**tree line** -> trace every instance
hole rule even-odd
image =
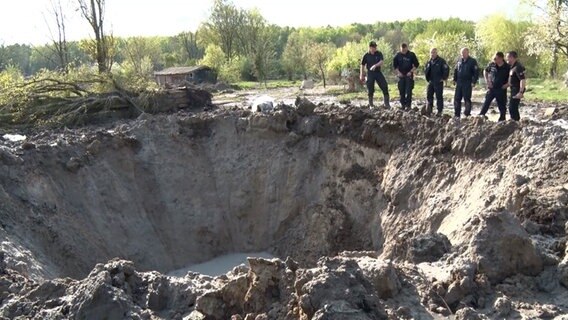
[[[325,81],[330,78],[338,78],[344,71],[357,68],[370,40],[376,40],[388,63],[402,42],[407,43],[423,63],[428,59],[430,48],[437,47],[440,55],[451,62],[457,59],[460,47],[469,47],[473,56],[483,64],[488,62],[496,51],[517,50],[531,77],[556,77],[564,74],[568,68],[568,0],[524,0],[534,13],[532,20],[514,20],[498,14],[487,17],[477,22],[462,20],[457,18],[424,20],[425,19],[367,24],[356,23],[344,26],[310,27],[295,28],[275,25],[266,20],[259,11],[240,8],[229,0],[214,0],[207,20],[194,32],[187,31],[168,37],[115,37],[107,28],[105,17],[105,0],[73,0],[76,10],[70,10],[58,0],[51,0],[52,9],[46,19],[52,31],[52,41],[44,45],[32,46],[24,44],[0,45],[0,69],[20,72],[28,76],[46,70],[63,72],[87,66],[95,66],[99,73],[120,73],[134,79],[151,80],[153,71],[168,67],[204,64],[216,69],[223,80],[230,82],[242,80],[295,79],[317,78]],[[80,14],[92,30],[92,38],[80,41],[67,41],[65,25],[67,14]]]

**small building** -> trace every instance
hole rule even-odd
[[[171,67],[160,71],[154,72],[155,79],[160,86],[178,86],[187,83],[192,83],[196,84],[203,83],[217,83],[217,73],[209,67],[205,66],[193,66],[191,67]]]

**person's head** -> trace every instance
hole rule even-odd
[[[467,48],[462,48],[460,52],[461,54],[462,59],[468,59],[469,57],[469,49]]]
[[[371,53],[375,53],[377,50],[377,45],[375,41],[371,41],[369,44],[369,52]]]
[[[404,54],[406,54],[408,51],[408,45],[406,43],[402,43],[400,47],[400,52]]]
[[[509,53],[508,51],[506,58],[508,63],[512,65],[517,61],[518,55],[516,51],[510,51]]]
[[[430,55],[431,59],[436,59],[438,57],[438,53],[437,48],[432,48],[430,51]]]
[[[500,66],[504,64],[504,58],[505,60],[504,53],[502,52],[496,52],[493,58],[493,60],[496,64]]]

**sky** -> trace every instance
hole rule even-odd
[[[371,0],[352,0],[335,2],[328,0],[232,0],[236,5],[243,8],[257,8],[269,22],[284,26],[340,26],[355,22],[362,23],[373,23],[379,21],[389,21],[421,18],[425,19],[458,17],[464,19],[477,21],[490,14],[501,13],[511,17],[518,13],[519,0],[478,0],[468,1],[446,0],[438,1],[406,0],[400,9],[397,1]],[[200,24],[207,19],[213,0],[107,0],[107,13],[106,20],[115,36],[131,36],[174,35],[184,31],[195,31]],[[50,0],[0,0],[2,7],[0,11],[0,44],[8,45],[14,43],[41,44],[51,41],[50,31],[46,26],[46,20],[51,21],[49,12]],[[67,31],[69,41],[90,37],[88,26],[76,9],[76,0],[60,0],[69,3]]]

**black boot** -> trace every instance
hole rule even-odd
[[[433,105],[428,105],[427,107],[426,114],[427,116],[431,116],[433,111]]]
[[[472,107],[471,103],[465,103],[465,109],[464,114],[467,118],[468,117],[471,115]]]
[[[372,96],[371,95],[368,99],[369,105],[369,107],[374,107],[374,105],[373,100],[374,100]]]
[[[391,108],[390,103],[390,97],[387,95],[385,95],[384,98],[384,102],[385,108],[389,109]]]

